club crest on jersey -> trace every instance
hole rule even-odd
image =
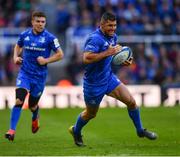
[[[44,43],[45,41],[45,37],[40,37],[39,41],[40,43]]]

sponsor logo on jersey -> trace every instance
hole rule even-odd
[[[25,46],[24,48],[28,50],[41,51],[45,51],[46,49],[45,48],[35,47]]]

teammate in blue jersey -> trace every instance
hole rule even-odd
[[[111,65],[112,55],[116,54],[122,47],[117,44],[117,38],[115,32],[117,23],[116,22],[116,18],[114,14],[106,12],[102,15],[99,28],[89,36],[85,43],[83,61],[86,64],[85,71],[83,87],[84,96],[86,107],[85,109],[78,117],[75,125],[74,125],[69,128],[69,132],[72,134],[74,141],[77,146],[84,146],[81,133],[82,128],[93,118],[95,117],[98,111],[101,101],[105,95],[110,96],[126,104],[130,118],[131,118],[136,129],[137,135],[140,137],[145,137],[149,139],[154,140],[158,137],[156,134],[147,130],[143,128],[140,117],[139,109],[134,99],[126,87],[113,73],[111,69]],[[123,65],[129,66],[132,62],[132,57],[129,61],[125,61]]]
[[[45,29],[46,21],[46,15],[42,12],[36,11],[38,12],[33,12],[32,17],[32,28],[29,29],[21,33],[17,42],[14,49],[14,55],[13,59],[15,64],[20,64],[21,66],[18,75],[16,83],[17,88],[16,89],[16,98],[15,105],[12,109],[10,123],[10,128],[4,137],[13,142],[15,134],[16,127],[20,117],[22,108],[26,96],[29,92],[29,98],[28,102],[29,108],[32,113],[32,133],[36,133],[39,128],[39,111],[38,102],[43,92],[45,85],[47,73],[47,64],[61,60],[63,57],[63,52],[61,48],[57,38]],[[51,50],[55,52],[51,56]]]

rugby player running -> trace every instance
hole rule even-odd
[[[16,99],[15,104],[11,112],[10,127],[5,136],[8,140],[13,141],[15,136],[16,130],[17,125],[21,114],[23,104],[26,97],[29,92],[28,106],[32,113],[32,133],[36,133],[39,128],[39,108],[38,103],[41,96],[43,92],[45,86],[47,74],[47,64],[61,60],[63,57],[63,52],[61,48],[57,38],[52,34],[45,29],[46,21],[46,15],[42,11],[37,11],[32,13],[32,17],[31,21],[32,25],[32,28],[28,29],[21,33],[17,42],[14,49],[14,55],[13,59],[15,64],[20,64],[20,69],[17,77],[16,84],[17,87],[15,91],[16,95]],[[54,52],[51,56],[51,51],[52,49]]]
[[[121,46],[117,44],[117,36],[115,33],[117,24],[116,20],[116,16],[112,13],[106,11],[102,16],[100,22],[100,27],[96,31],[89,35],[89,36],[85,43],[83,57],[83,61],[85,65],[85,72],[84,77],[83,88],[84,98],[86,106],[85,110],[81,113],[79,115],[75,124],[69,128],[69,132],[72,134],[74,141],[77,146],[84,146],[81,132],[83,127],[93,118],[95,118],[104,95],[110,96],[122,102],[127,105],[127,108],[130,119],[131,118],[136,129],[136,132],[139,137],[145,137],[151,140],[155,140],[157,138],[157,134],[153,132],[149,131],[142,126],[139,109],[133,97],[130,93],[126,87],[112,71],[111,66],[112,55],[116,54],[117,52],[121,50]],[[130,60],[124,62],[124,65],[129,66],[132,62],[132,58],[128,59]]]

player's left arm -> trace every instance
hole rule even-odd
[[[44,56],[39,56],[37,59],[37,60],[40,65],[44,65],[58,61],[62,59],[64,55],[63,51],[60,46],[58,39],[54,36],[50,36],[49,42],[50,41],[49,45],[51,49],[55,52],[54,54],[47,58],[42,57]]]
[[[51,56],[47,58],[42,57],[44,56],[39,56],[37,59],[37,60],[40,65],[44,65],[55,62],[61,60],[62,60],[62,59],[64,55],[64,54],[61,48],[59,48],[55,51],[57,52],[55,53]]]

